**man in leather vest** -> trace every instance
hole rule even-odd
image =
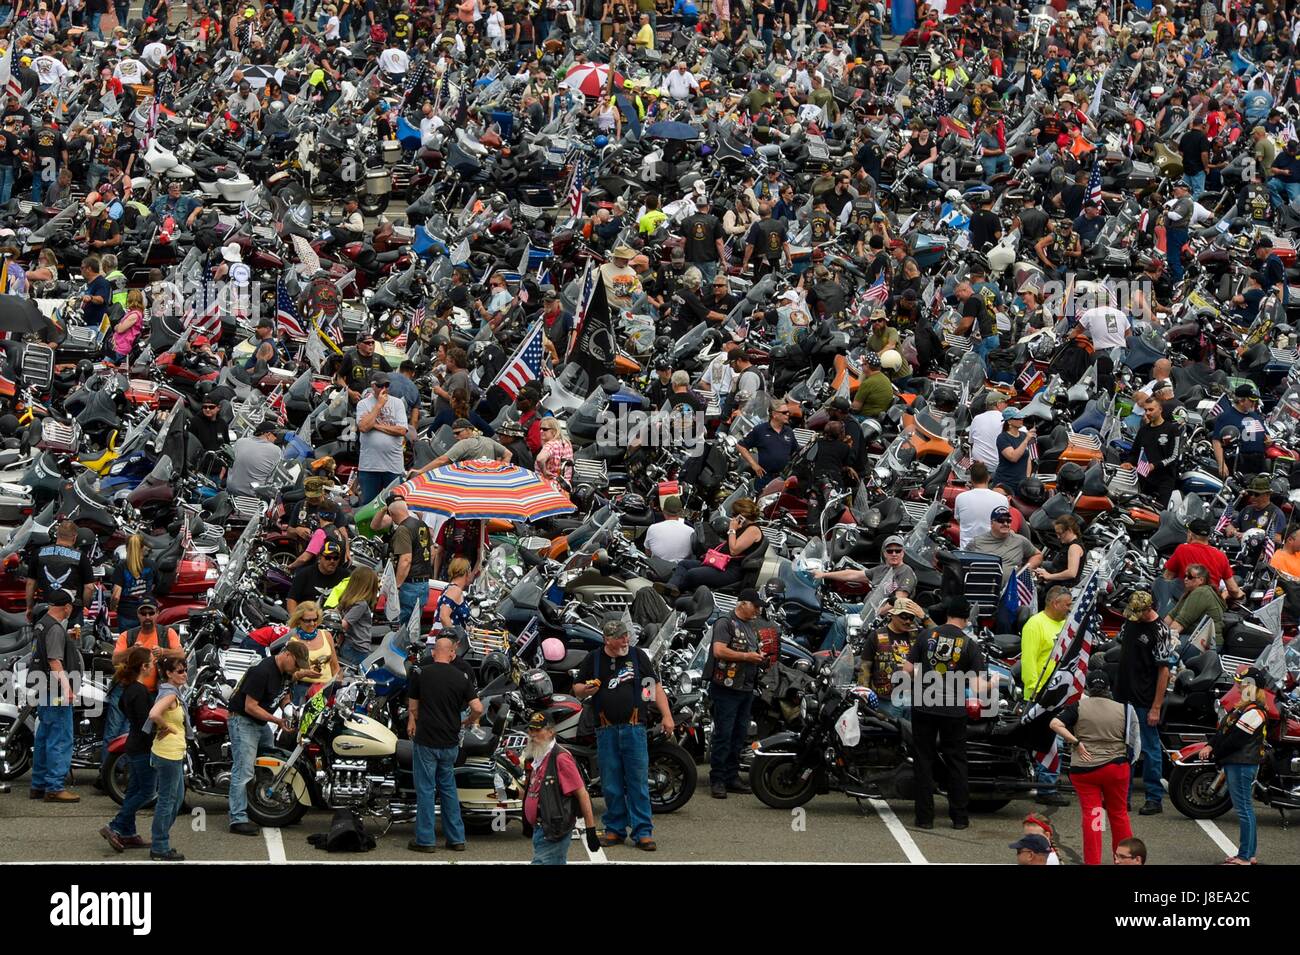
[[[416,609],[424,607],[428,599],[430,579],[433,575],[434,561],[432,530],[420,517],[412,514],[406,500],[400,496],[393,496],[389,503],[378,510],[371,526],[377,530],[391,525],[394,529],[390,544],[390,553],[395,559],[395,573],[399,594],[401,621],[407,621]]]

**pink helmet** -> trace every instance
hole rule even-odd
[[[563,660],[567,656],[567,651],[564,643],[558,639],[553,637],[543,640],[541,647],[543,656],[546,661],[552,663],[557,663]]]

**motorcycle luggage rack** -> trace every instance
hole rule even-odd
[[[943,337],[944,345],[950,356],[958,357],[962,356],[973,349],[975,343],[973,337],[961,336],[949,332],[945,332]]]
[[[484,656],[495,651],[504,651],[508,648],[510,637],[509,632],[480,628],[469,628],[467,635],[470,652]]]
[[[1102,446],[1100,439],[1088,434],[1081,434],[1071,432],[1067,440],[1068,446],[1083,448],[1092,451],[1100,451]]]
[[[78,450],[80,431],[79,427],[75,422],[68,424],[49,418],[43,418],[41,424],[41,436],[37,444],[39,450],[66,453],[72,453]]]
[[[265,511],[266,505],[259,497],[237,495],[230,498],[235,512],[234,519],[249,522],[255,519]]]
[[[574,473],[574,485],[581,483],[594,483],[604,486],[608,484],[608,469],[605,461],[596,459],[574,458],[572,462]]]
[[[913,526],[924,519],[930,506],[930,502],[926,501],[903,501],[903,508]]]
[[[20,372],[24,381],[41,388],[47,388],[51,385],[54,366],[54,349],[47,345],[31,342],[24,346],[20,364]]]
[[[816,432],[810,429],[798,428],[793,428],[793,433],[799,447],[804,449],[816,436]]]
[[[1281,349],[1274,347],[1270,347],[1270,364],[1281,364],[1289,366],[1294,366],[1300,362],[1300,350],[1294,349]]]
[[[246,671],[264,659],[262,655],[253,651],[234,648],[218,651],[222,671],[227,679],[233,679],[237,684]]]
[[[712,596],[717,615],[722,616],[731,614],[734,610],[738,601],[734,596],[714,592]]]

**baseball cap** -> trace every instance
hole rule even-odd
[[[911,615],[915,623],[925,618],[925,611],[918,605],[909,599],[901,598],[894,602],[893,606],[890,612],[890,616],[897,616],[905,614]]]
[[[386,386],[390,383],[390,376],[384,372],[373,372],[370,378],[370,384],[373,386],[377,386],[381,385]]]
[[[1128,619],[1136,621],[1152,607],[1153,602],[1151,593],[1144,591],[1136,591],[1131,595],[1123,615]]]
[[[605,639],[612,639],[627,636],[629,632],[628,624],[624,618],[620,616],[606,618],[602,624],[602,633]]]
[[[326,558],[336,558],[341,556],[342,552],[341,546],[335,540],[326,540],[321,549],[320,556]]]
[[[674,515],[682,513],[683,507],[681,498],[677,495],[670,495],[664,500],[662,508],[664,513]]]
[[[536,711],[531,714],[528,719],[526,728],[532,731],[553,728],[555,724],[553,718],[547,713],[543,711]]]
[[[453,433],[464,430],[468,430],[474,427],[470,421],[464,418],[458,418],[453,422],[452,429]]]
[[[1002,417],[1004,421],[1023,419],[1025,416],[1022,409],[1014,407],[1009,407],[1002,412]]]
[[[1258,394],[1253,384],[1246,383],[1237,386],[1234,392],[1235,398],[1247,398],[1258,399]]]
[[[882,546],[882,550],[894,546],[904,547],[905,543],[903,537],[896,535],[891,535],[885,539]]]
[[[762,606],[762,599],[757,590],[753,588],[747,588],[740,591],[737,597],[737,602],[748,602],[756,606]]]
[[[150,608],[156,611],[158,608],[158,603],[156,599],[152,597],[146,597],[141,599],[137,605],[137,610],[148,608]]]
[[[358,339],[358,344],[367,342],[371,343],[375,342],[375,335],[371,332],[368,331],[361,334]]]
[[[324,478],[316,477],[309,477],[304,483],[304,492],[306,497],[311,498],[318,498],[323,497],[325,492],[326,482]]]
[[[56,589],[50,594],[46,600],[47,605],[53,607],[72,606],[73,600],[70,594],[66,590],[60,589]]]
[[[1017,851],[1028,850],[1038,854],[1048,855],[1051,850],[1050,844],[1044,836],[1037,834],[1029,834],[1022,837],[1008,846]]]
[[[254,436],[261,436],[270,433],[276,432],[278,428],[275,422],[268,420],[264,420],[256,425],[253,432]]]
[[[994,508],[990,513],[990,522],[1003,522],[1010,523],[1011,519],[1011,512],[1009,508],[1005,506],[1000,506]]]
[[[1086,688],[1091,691],[1094,690],[1110,690],[1110,679],[1104,670],[1093,670],[1089,672],[1086,683]]]
[[[1213,526],[1207,518],[1198,518],[1189,522],[1187,526],[1190,531],[1197,536],[1207,537],[1213,532]]]

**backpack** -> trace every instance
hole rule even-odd
[[[176,648],[170,636],[175,632],[170,628],[159,628],[158,632],[161,638],[159,644],[159,648],[170,649]],[[139,636],[141,627],[137,626],[126,631],[126,647],[128,650],[135,645]]]
[[[537,811],[537,823],[547,841],[554,842],[569,838],[575,826],[577,815],[577,800],[573,795],[566,796],[560,788],[558,776],[558,758],[568,751],[556,743],[552,751],[539,791]],[[533,768],[529,769],[529,777],[525,785],[525,792],[530,787]]]

